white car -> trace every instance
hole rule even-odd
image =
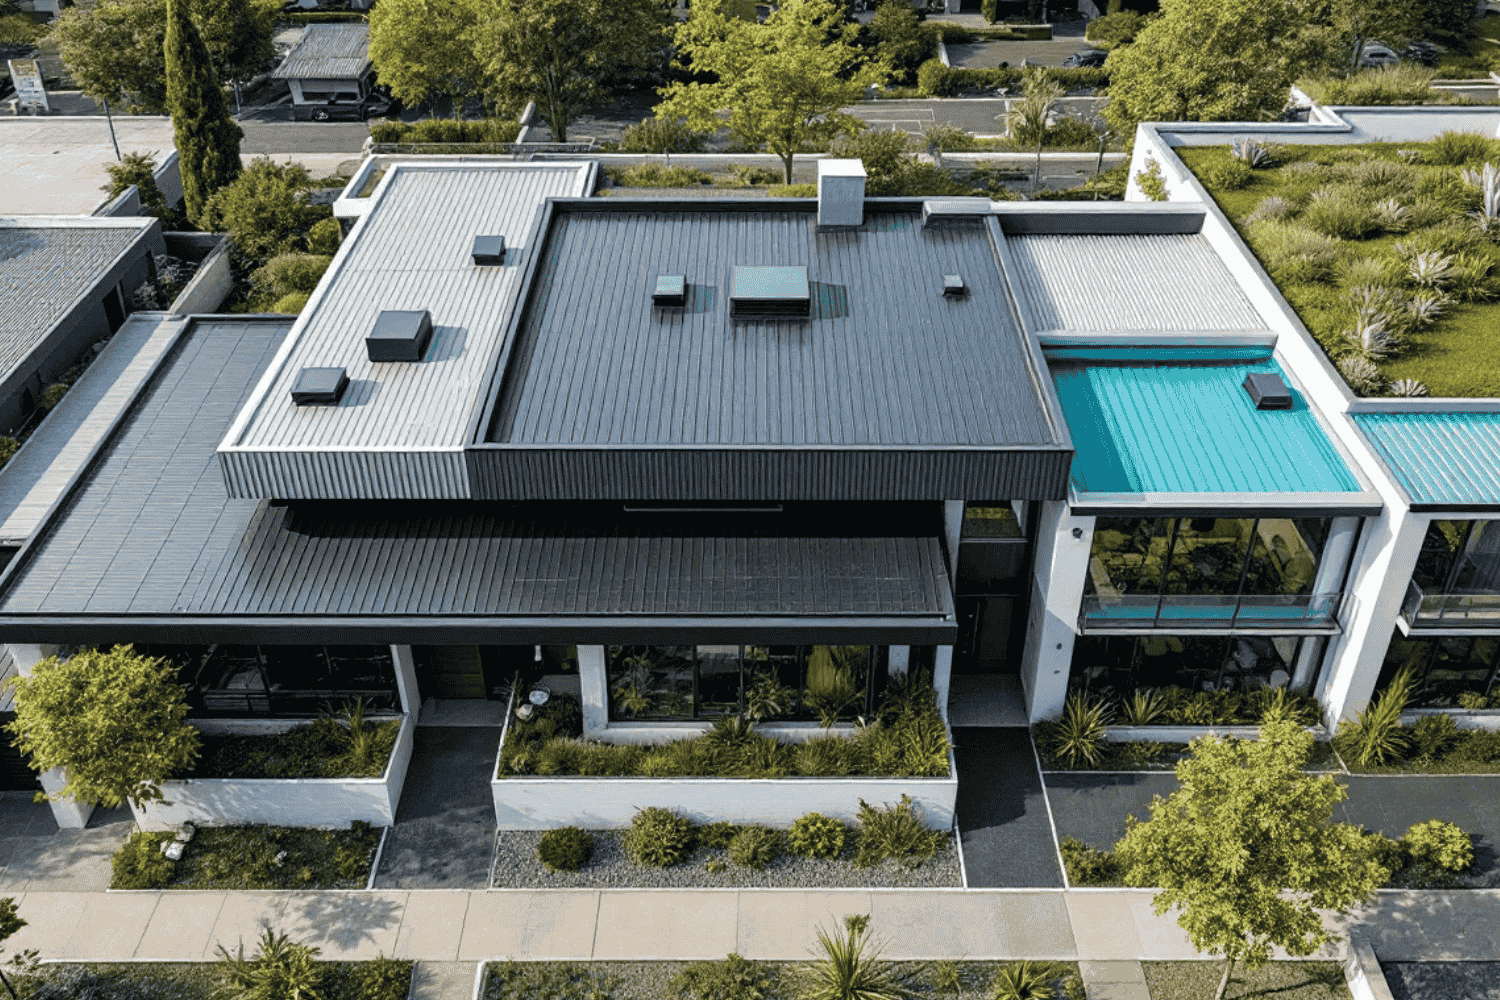
[[[1358,62],[1359,67],[1364,68],[1394,65],[1401,61],[1401,57],[1387,45],[1376,41],[1371,41],[1363,44]]]

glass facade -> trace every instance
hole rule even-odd
[[[1339,585],[1324,593],[1316,593],[1320,561],[1330,529],[1329,518],[1098,518],[1085,585],[1083,615],[1084,625],[1163,627],[1281,626],[1320,623],[1330,620],[1337,609]]]
[[[1091,695],[1125,697],[1138,688],[1182,687],[1194,692],[1222,690],[1248,692],[1265,687],[1290,687],[1296,675],[1296,664],[1304,643],[1323,643],[1322,636],[1216,636],[1155,634],[1146,636],[1083,636],[1076,640],[1070,675],[1070,690]],[[1310,686],[1314,678],[1308,677],[1302,687]]]
[[[1500,522],[1477,520],[1438,520],[1431,523],[1425,537],[1402,612],[1413,625],[1457,624],[1471,622],[1500,621],[1500,526]]]
[[[393,660],[389,646],[231,645],[150,645],[136,645],[141,654],[170,659],[178,668],[178,682],[185,687],[192,715],[237,717],[317,715],[326,703],[338,708],[343,702],[363,697],[370,711],[401,712]]]
[[[878,646],[791,646],[687,645],[679,646],[606,646],[606,655],[611,721],[700,719],[747,712],[769,720],[819,720],[826,715],[844,720],[871,714],[888,681],[888,647]]]
[[[1417,708],[1461,707],[1460,697],[1478,708],[1478,699],[1485,699],[1487,707],[1500,707],[1496,699],[1500,692],[1496,674],[1500,669],[1500,636],[1456,636],[1437,638],[1406,637],[1398,629],[1393,634],[1376,690],[1382,689],[1401,668],[1411,667],[1415,682],[1413,699],[1408,707]]]

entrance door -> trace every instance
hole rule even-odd
[[[1015,639],[1013,626],[1019,601],[1015,596],[960,597],[958,605],[960,635],[953,662],[953,671],[960,674],[981,673],[1019,673],[1019,658],[1014,651]]]
[[[510,679],[533,660],[535,647],[531,646],[413,646],[419,691],[423,699],[431,698],[443,700],[504,700]]]

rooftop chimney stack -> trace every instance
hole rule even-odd
[[[862,225],[866,174],[862,162],[857,159],[824,159],[818,161],[818,229],[856,228]]]

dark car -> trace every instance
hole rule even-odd
[[[1106,51],[1094,50],[1084,50],[1068,56],[1063,62],[1063,67],[1078,68],[1094,68],[1103,66],[1108,55]]]
[[[1426,67],[1435,67],[1439,63],[1442,53],[1446,51],[1443,47],[1426,41],[1419,41],[1411,43],[1405,50],[1403,54],[1406,59],[1417,62]]]
[[[293,106],[294,118],[298,120],[325,121],[364,121],[393,114],[400,109],[392,99],[377,92],[360,101],[333,101],[324,103]]]

